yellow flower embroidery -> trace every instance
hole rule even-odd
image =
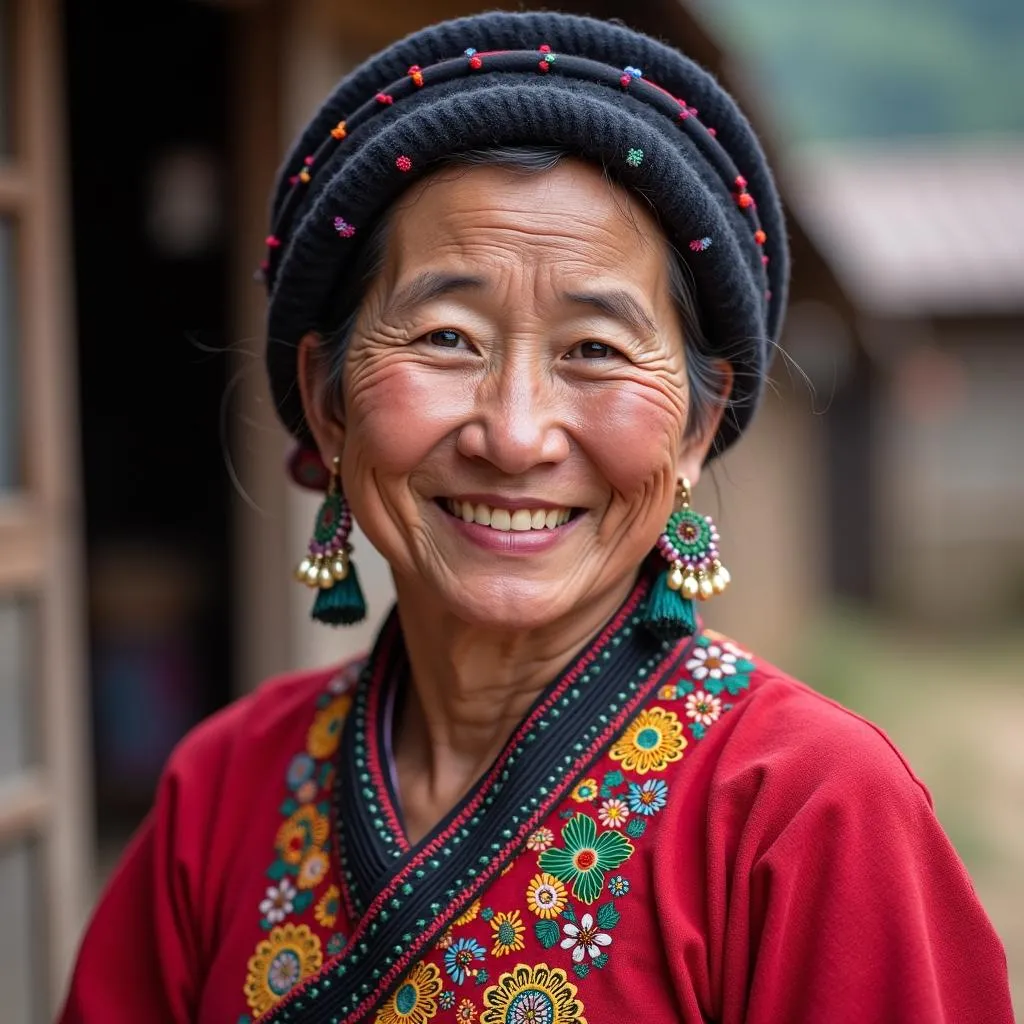
[[[671,763],[681,759],[687,742],[682,733],[683,727],[676,714],[659,707],[652,707],[641,711],[611,748],[609,754],[610,758],[621,762],[624,769],[643,775],[651,771],[662,771]]]
[[[375,1019],[376,1024],[423,1024],[437,1015],[438,997],[442,989],[442,983],[439,970],[434,964],[420,963],[413,968],[391,997],[377,1012]]]
[[[302,806],[283,823],[278,830],[275,845],[282,860],[291,865],[298,865],[312,849],[322,847],[328,839],[330,828],[328,819],[312,805],[307,804]]]
[[[485,989],[480,1024],[507,1024],[514,1021],[542,1021],[546,1024],[587,1024],[582,1003],[577,997],[577,988],[568,979],[564,970],[541,964],[533,966],[518,963],[513,971],[501,975],[497,984]]]
[[[461,1024],[473,1024],[477,1017],[477,1009],[474,1003],[469,998],[463,998],[456,1009],[455,1018]]]
[[[307,753],[313,758],[324,759],[332,756],[338,748],[342,725],[351,705],[351,697],[345,693],[336,697],[324,708],[317,713],[307,735]]]
[[[565,907],[567,896],[565,888],[559,879],[548,873],[542,873],[535,876],[526,889],[527,905],[534,914],[543,919],[552,919],[558,916]]]
[[[492,956],[501,956],[513,951],[524,949],[524,937],[525,927],[522,921],[518,910],[514,910],[508,913],[496,913],[490,922],[494,942],[491,952]]]
[[[598,793],[598,786],[595,778],[584,778],[575,786],[571,792],[571,798],[575,801],[579,803],[593,801]]]
[[[322,849],[314,847],[304,857],[299,868],[296,883],[299,889],[315,889],[327,875],[329,868],[329,859]]]
[[[332,928],[335,924],[340,907],[340,892],[337,886],[332,884],[328,888],[317,904],[314,910],[314,917],[320,925],[326,928]]]
[[[477,918],[480,912],[480,901],[476,900],[458,917],[452,923],[451,928],[460,927],[473,921]]]
[[[323,959],[320,940],[306,925],[287,924],[272,928],[267,939],[260,942],[247,964],[248,974],[244,989],[248,1005],[256,1016],[263,1014],[304,979],[316,973],[322,965]]]

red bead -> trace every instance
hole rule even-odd
[[[763,245],[766,241],[767,237],[766,233],[762,230],[758,229],[754,235],[755,242],[759,245]]]
[[[770,258],[766,255],[762,255],[761,260],[762,258],[762,264],[766,266],[770,263]]]
[[[377,102],[383,105],[389,105],[393,104],[393,97],[384,93],[378,93],[375,98]]]
[[[475,55],[470,58],[469,63],[470,67],[474,69],[478,69],[482,67],[482,60],[479,56]]]
[[[406,155],[399,155],[395,162],[398,169],[403,172],[407,172],[411,169],[412,165],[411,159]]]
[[[743,193],[737,194],[737,202],[740,208],[745,209],[752,207],[754,203],[753,197],[748,193]]]
[[[746,189],[748,184],[747,180],[742,176],[738,176],[735,180],[736,188],[742,191]]]
[[[310,155],[304,158],[304,163],[308,166],[312,166],[315,160],[314,156]]]
[[[266,238],[266,245],[270,248],[275,248],[280,246],[280,240],[273,235],[271,235]]]
[[[547,53],[551,52],[551,47],[547,44],[542,44],[539,48],[539,52],[543,53]]]
[[[288,180],[290,185],[293,186],[297,184],[299,180],[299,175],[291,175]]]
[[[620,78],[620,84],[624,87],[628,87],[632,79],[629,74],[623,74]]]
[[[548,72],[549,66],[547,62],[542,59],[538,64],[538,70],[542,72]]]
[[[717,136],[717,130],[711,126],[706,129],[710,136],[715,137]]]

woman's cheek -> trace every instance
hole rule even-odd
[[[588,457],[598,468],[613,490],[627,497],[649,493],[655,479],[666,474],[673,479],[685,426],[685,405],[671,400],[659,390],[624,382],[589,396],[579,404],[577,418],[579,439]]]
[[[440,369],[406,359],[361,380],[354,379],[349,398],[346,444],[354,443],[361,449],[361,456],[377,470],[406,473],[414,468],[447,436],[472,414],[473,386],[469,375],[454,369]]]

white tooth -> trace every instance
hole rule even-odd
[[[495,509],[491,511],[490,520],[490,528],[505,532],[509,531],[511,527],[511,515],[506,509]]]
[[[491,511],[489,507],[483,504],[480,504],[475,507],[474,514],[474,521],[478,524],[486,526],[491,526]]]
[[[559,517],[559,522],[561,526],[568,522],[570,515],[570,510],[565,509],[560,512]]]
[[[525,509],[519,509],[512,513],[510,521],[510,526],[513,531],[529,531],[531,528],[532,517],[530,511]]]
[[[546,528],[553,529],[558,525],[559,513],[556,509],[551,509],[546,512],[545,521]]]
[[[470,523],[474,521],[475,509],[471,502],[461,502],[461,508],[460,513],[461,517],[465,522]]]
[[[546,520],[546,514],[543,509],[539,509],[532,512],[531,517],[530,525],[532,529],[537,530],[544,528]]]

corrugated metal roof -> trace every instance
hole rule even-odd
[[[1024,140],[910,141],[805,148],[792,153],[782,177],[788,201],[856,303],[873,313],[902,316],[1024,312]]]

